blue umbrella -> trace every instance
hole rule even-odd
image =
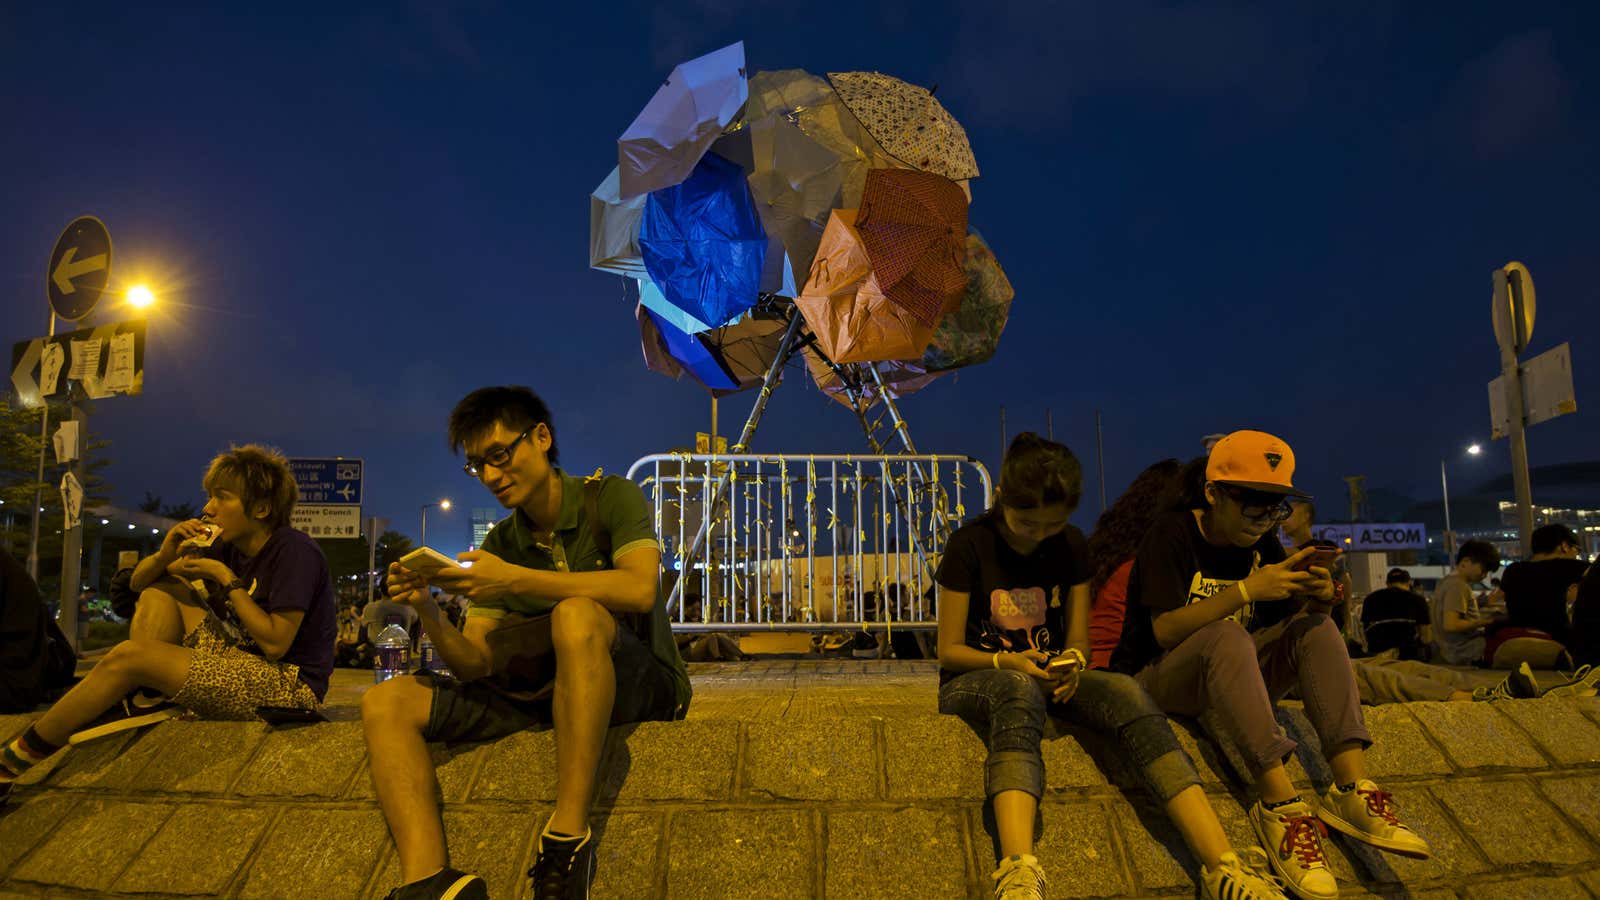
[[[717,357],[697,336],[684,333],[649,309],[641,307],[639,311],[650,320],[669,354],[687,371],[707,388],[715,392],[739,390],[739,384]]]
[[[683,183],[652,192],[646,201],[639,242],[647,274],[670,303],[711,328],[723,326],[754,306],[758,299],[768,244],[743,169],[715,153],[707,153]]]

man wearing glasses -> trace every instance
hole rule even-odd
[[[1321,842],[1328,825],[1383,850],[1419,858],[1430,856],[1428,845],[1399,820],[1391,795],[1367,779],[1363,750],[1372,743],[1361,717],[1358,691],[1343,637],[1329,616],[1335,590],[1328,570],[1313,558],[1318,548],[1306,547],[1287,557],[1274,532],[1290,513],[1289,498],[1306,496],[1293,486],[1294,454],[1278,437],[1258,431],[1235,431],[1217,442],[1206,461],[1204,485],[1191,507],[1159,518],[1141,543],[1130,578],[1124,635],[1112,660],[1113,668],[1135,675],[1163,711],[1200,718],[1209,712],[1245,758],[1260,797],[1248,814],[1275,871],[1299,897],[1328,900],[1338,894]],[[1297,689],[1336,779],[1315,810],[1299,795],[1283,764],[1297,744],[1278,728],[1272,705],[1292,688]]]
[[[448,867],[437,781],[426,742],[476,742],[496,739],[534,725],[553,725],[557,762],[556,808],[537,839],[532,895],[540,900],[588,897],[595,853],[588,824],[603,743],[610,724],[682,718],[689,701],[689,682],[658,592],[660,551],[642,491],[626,478],[604,478],[595,497],[586,496],[585,480],[562,472],[549,409],[525,387],[489,387],[474,391],[455,405],[447,433],[453,450],[465,449],[467,474],[479,480],[511,514],[492,529],[481,548],[457,557],[470,567],[435,570],[424,577],[396,564],[389,568],[388,594],[418,610],[424,629],[454,678],[425,672],[380,683],[363,696],[362,714],[376,793],[397,848],[403,882],[390,898],[485,898],[482,879]],[[492,646],[511,632],[508,615],[548,618],[548,649],[537,657],[554,674],[553,693],[491,677]],[[430,584],[472,601],[462,631],[453,627],[430,594]],[[608,557],[598,545],[601,539],[612,545]]]

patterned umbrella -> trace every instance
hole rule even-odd
[[[935,332],[932,326],[925,324],[905,308],[891,302],[881,291],[856,224],[856,210],[834,210],[807,282],[796,303],[824,354],[838,363],[914,359],[921,358]]]
[[[932,372],[940,372],[981,363],[993,356],[1007,321],[1015,292],[999,262],[979,233],[974,230],[967,235],[965,262],[967,286],[958,307],[946,313],[937,326],[931,343],[921,361],[923,367]]]
[[[931,91],[881,73],[859,72],[829,73],[829,80],[845,104],[888,152],[912,167],[958,181],[978,177],[979,171],[964,128],[934,97]]]
[[[632,198],[682,182],[725,127],[732,122],[747,99],[744,49],[741,41],[675,67],[668,78],[617,142],[621,197]]]
[[[967,231],[967,198],[958,185],[944,177],[918,170],[869,170],[857,224],[877,279],[888,299],[910,311],[926,325],[934,325],[943,311],[966,289],[964,237]]]

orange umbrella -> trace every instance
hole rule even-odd
[[[825,355],[839,363],[920,358],[928,347],[935,329],[904,307],[889,300],[882,291],[856,224],[857,210],[834,209],[820,243],[807,282],[795,301]]]
[[[928,372],[917,363],[902,361],[883,361],[854,367],[854,374],[862,378],[862,383],[858,387],[859,408],[864,413],[880,400],[878,387],[862,369],[867,365],[875,366],[885,387],[896,400],[922,389],[945,372]],[[831,399],[850,409],[852,404],[845,386],[838,376],[814,350],[807,348],[804,352],[808,370],[819,389]]]
[[[888,300],[904,308],[928,326],[933,326],[947,305],[957,303],[968,282],[965,267],[968,202],[960,186],[948,179],[928,172],[894,169],[870,169],[856,223],[877,280]]]

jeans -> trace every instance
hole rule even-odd
[[[1040,747],[1047,710],[1058,712],[1069,721],[1116,738],[1123,754],[1132,764],[1146,788],[1163,804],[1190,786],[1200,784],[1195,768],[1171,731],[1166,716],[1132,677],[1094,669],[1081,674],[1078,689],[1065,705],[1051,704],[1042,683],[1023,673],[1007,670],[976,670],[959,675],[940,687],[940,712],[960,716],[984,739],[988,752],[985,775],[987,797],[1009,790],[1022,790],[1037,798],[1043,795],[1044,773]]]

